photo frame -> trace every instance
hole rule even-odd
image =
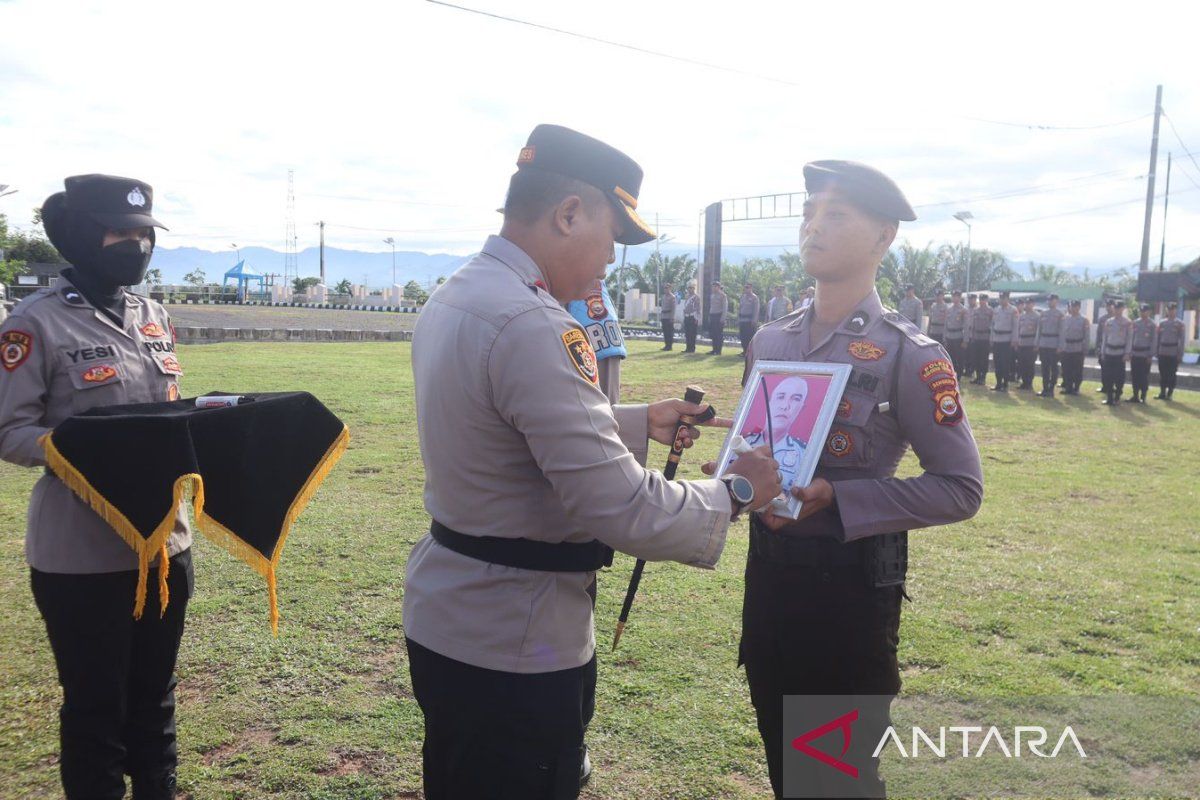
[[[755,361],[745,385],[731,428],[718,457],[716,477],[723,476],[739,454],[738,445],[756,448],[771,440],[783,483],[783,493],[772,501],[770,510],[774,515],[797,519],[803,502],[789,494],[792,486],[808,486],[811,481],[851,371],[851,366],[846,364],[770,361]]]

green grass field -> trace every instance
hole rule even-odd
[[[280,569],[281,636],[269,634],[265,586],[249,569],[198,536],[196,586],[179,663],[180,787],[191,799],[279,797],[330,800],[419,797],[421,717],[409,687],[401,623],[404,562],[410,547],[426,531],[408,344],[233,344],[181,348],[186,396],[216,389],[238,391],[311,390],[349,424],[351,448],[298,523]],[[1082,397],[1048,401],[1015,392],[1003,397],[969,388],[964,401],[983,455],[987,494],[980,515],[964,524],[914,534],[901,651],[906,692],[1003,696],[1114,694],[1195,695],[1200,689],[1200,536],[1196,520],[1200,400],[1180,391],[1175,402],[1105,409],[1087,384]],[[752,798],[770,793],[743,674],[735,667],[746,538],[744,525],[734,530],[716,573],[651,564],[618,654],[600,648],[598,710],[588,741],[597,772],[585,798]],[[59,797],[56,757],[59,691],[47,642],[29,591],[23,549],[25,503],[37,473],[2,463],[0,473],[0,797]],[[653,343],[634,343],[623,377],[626,401],[643,401],[681,393],[686,382],[700,383],[723,412],[736,406],[741,358],[661,353]],[[601,578],[596,638],[609,642],[633,559],[621,557]],[[681,477],[696,477],[704,457],[714,456],[721,437],[710,432],[684,460]],[[666,449],[655,446],[650,465],[662,464]],[[917,469],[910,455],[901,471]]]

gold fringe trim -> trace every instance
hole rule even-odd
[[[172,491],[173,501],[170,511],[147,538],[143,538],[127,517],[107,500],[61,453],[54,444],[51,430],[38,439],[47,456],[47,464],[60,480],[93,509],[138,555],[138,577],[133,614],[135,619],[141,619],[146,601],[149,565],[154,554],[159,556],[159,584],[160,616],[164,614],[169,600],[167,581],[169,562],[166,542],[173,531],[178,506],[185,498],[186,491],[191,487],[194,499],[198,493],[202,498],[202,480],[200,475],[193,473],[183,474],[175,480]]]
[[[210,540],[250,566],[266,580],[269,595],[270,617],[273,635],[278,636],[279,613],[278,609],[276,569],[287,539],[296,520],[311,501],[317,490],[348,448],[350,433],[345,425],[305,482],[291,504],[282,525],[279,538],[269,560],[236,534],[204,511],[205,497],[203,478],[194,472],[183,475],[174,482],[172,510],[149,537],[144,539],[125,515],[98,492],[87,480],[55,447],[50,431],[39,439],[45,450],[49,467],[72,491],[91,506],[139,556],[139,576],[135,599],[134,618],[141,619],[146,599],[149,565],[153,554],[159,555],[159,581],[160,617],[164,615],[169,601],[168,577],[169,561],[166,542],[173,530],[176,511],[190,485],[193,510],[199,528]]]
[[[310,474],[291,504],[281,527],[280,535],[270,559],[265,558],[262,554],[221,523],[203,511],[203,494],[199,495],[202,502],[196,507],[196,519],[201,530],[210,540],[247,564],[266,580],[269,595],[270,617],[273,635],[277,636],[280,616],[278,610],[276,568],[282,555],[287,539],[296,520],[312,499],[317,490],[348,448],[350,436],[348,428],[344,427]]]

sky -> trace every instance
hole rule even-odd
[[[803,190],[802,165],[809,160],[844,157],[875,165],[896,179],[920,215],[899,234],[916,245],[966,239],[954,212],[972,212],[971,246],[1001,250],[1013,260],[1104,270],[1136,264],[1140,255],[1156,84],[1165,87],[1150,263],[1158,265],[1167,151],[1174,152],[1166,246],[1167,264],[1200,257],[1200,75],[1194,59],[1200,4],[1149,2],[1111,6],[1075,2],[885,3],[678,2],[461,0],[460,6],[580,34],[568,35],[423,0],[388,2],[63,2],[0,0],[0,183],[18,188],[0,207],[17,226],[71,173],[102,172],[137,177],[155,186],[155,215],[170,227],[159,246],[228,249],[233,244],[284,248],[289,170],[294,170],[298,249],[317,244],[317,221],[325,220],[327,245],[385,252],[389,235],[399,249],[467,254],[499,227],[499,208],[520,147],[535,124],[553,121],[601,138],[633,156],[646,171],[638,210],[674,245],[695,246],[702,207],[722,199]],[[725,244],[759,248],[764,256],[796,248],[798,221],[790,219],[726,224]]]

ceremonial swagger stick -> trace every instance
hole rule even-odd
[[[711,406],[698,416],[681,415],[672,446],[663,474],[667,480],[673,480],[683,451],[683,433],[692,425],[712,419],[715,415],[715,411]],[[616,650],[630,613],[632,604],[638,589],[644,568],[646,563],[644,559],[638,558],[635,565],[616,627],[612,649]],[[705,394],[704,390],[694,386],[688,386],[685,392],[684,401],[698,405],[702,402]]]

